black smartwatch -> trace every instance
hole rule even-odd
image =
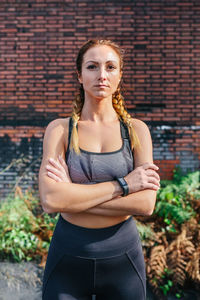
[[[127,183],[123,177],[119,177],[121,178],[116,178],[116,179],[120,185],[123,190],[123,195],[121,196],[127,196],[129,192],[129,188]]]

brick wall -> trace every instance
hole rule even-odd
[[[16,184],[16,180],[26,188],[31,185],[37,189],[37,175],[42,152],[42,138],[46,125],[55,118],[69,116],[71,109],[71,105],[77,86],[75,71],[75,59],[79,46],[87,39],[95,37],[104,37],[112,39],[120,44],[126,51],[124,74],[124,94],[129,112],[135,117],[141,119],[147,123],[151,131],[154,147],[154,160],[160,167],[161,178],[171,178],[174,167],[179,164],[184,172],[199,169],[200,141],[200,2],[196,0],[186,1],[164,1],[152,0],[140,1],[76,0],[56,1],[24,0],[20,1],[14,0],[7,1],[3,0],[0,6],[0,46],[1,50],[0,79],[0,150],[1,170],[7,167],[14,159],[18,159],[6,172],[0,173],[0,197],[4,196]]]

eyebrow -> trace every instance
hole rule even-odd
[[[100,62],[93,60],[89,60],[91,61],[86,61],[85,64],[89,63],[93,63],[97,64]],[[113,60],[110,60],[106,61],[106,63],[117,63],[117,61]]]

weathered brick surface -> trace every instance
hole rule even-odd
[[[21,154],[29,155],[31,162],[42,154],[42,138],[46,125],[55,118],[66,117],[70,114],[72,101],[78,85],[75,72],[75,59],[79,46],[87,39],[97,37],[104,37],[112,39],[120,44],[126,51],[124,73],[124,94],[129,112],[135,117],[143,120],[148,124],[152,134],[154,147],[154,157],[160,168],[161,178],[171,178],[173,168],[179,164],[185,172],[199,169],[200,147],[200,56],[199,48],[200,38],[200,2],[195,0],[187,1],[159,1],[155,0],[141,1],[129,0],[123,1],[95,0],[56,0],[40,1],[36,0],[8,1],[2,0],[0,7],[0,46],[1,50],[0,65],[0,134],[1,170]],[[13,167],[8,171],[0,175],[0,181],[1,195],[6,194],[12,181],[15,182],[18,171]],[[29,172],[31,178],[27,179],[27,186],[34,181],[33,169],[37,174],[37,162]]]

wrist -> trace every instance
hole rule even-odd
[[[129,187],[127,182],[124,177],[118,177],[120,178],[116,178],[116,180],[118,183],[123,193],[122,196],[127,196],[129,193]]]
[[[117,181],[115,180],[113,181],[112,182],[114,187],[114,191],[112,197],[115,198],[119,196],[122,196],[123,191],[121,187]]]

